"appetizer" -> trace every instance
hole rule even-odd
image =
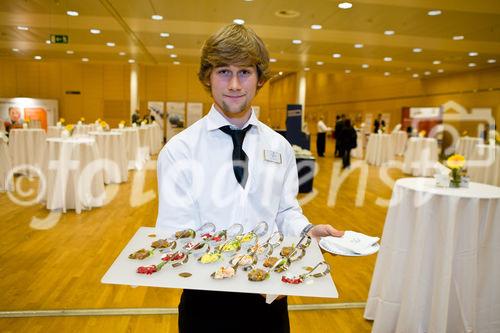
[[[215,279],[219,279],[230,278],[234,276],[235,275],[235,271],[234,268],[230,267],[231,266],[227,267],[221,266],[217,271],[212,274],[212,277]]]
[[[165,239],[161,239],[154,241],[151,245],[151,247],[155,249],[162,248],[167,248],[171,246],[172,244],[172,242],[169,242]]]
[[[195,231],[191,229],[187,229],[185,230],[177,231],[175,234],[175,238],[179,239],[184,238],[194,238],[195,236]]]
[[[263,281],[268,278],[269,275],[268,272],[262,269],[252,269],[248,274],[248,278],[251,282],[252,281],[258,282]]]
[[[221,258],[221,254],[219,253],[204,253],[198,260],[199,262],[205,264],[212,263],[217,261]]]
[[[129,255],[129,259],[135,259],[142,260],[150,256],[153,253],[150,251],[145,249],[141,249]]]
[[[280,259],[276,257],[269,257],[265,259],[263,263],[263,266],[269,268],[273,267],[277,262]]]

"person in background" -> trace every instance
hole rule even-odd
[[[9,117],[9,121],[6,121],[4,124],[6,132],[9,133],[12,128],[22,128],[23,123],[23,119],[21,117],[21,113],[19,108],[13,106],[8,108]]]
[[[382,116],[383,115],[379,114],[378,115],[374,122],[374,133],[378,133],[379,129],[381,129],[385,128],[385,122],[382,118]]]
[[[341,152],[343,164],[343,169],[350,168],[350,158],[351,150],[357,147],[357,136],[356,131],[352,125],[350,119],[345,119],[344,122],[343,127],[338,137],[339,147]]]
[[[158,155],[158,214],[156,226],[159,230],[172,231],[190,228],[195,230],[209,220],[220,230],[225,229],[236,222],[242,223],[245,233],[251,230],[261,221],[267,221],[271,231],[278,230],[289,236],[309,235],[315,238],[330,236],[342,237],[343,233],[328,224],[312,225],[304,216],[296,198],[299,185],[297,167],[294,150],[286,139],[257,119],[251,105],[258,91],[270,77],[268,52],[262,40],[245,25],[231,24],[208,38],[202,49],[198,78],[213,100],[213,104],[208,114],[169,140]],[[286,297],[280,297],[268,305],[261,294],[184,289],[180,299],[178,322],[180,333],[209,331],[222,332],[233,332],[248,331],[248,323],[241,322],[243,317],[265,323],[264,331],[278,333],[290,332]]]
[[[326,126],[324,122],[324,117],[322,116],[321,115],[317,124],[317,136],[316,143],[317,153],[319,157],[324,157],[326,141],[326,136],[327,132],[332,131],[332,128]]]
[[[132,115],[131,119],[131,123],[134,123],[139,125],[140,123],[140,117],[138,109],[137,111],[136,109]]]
[[[335,145],[335,151],[334,156],[337,157],[341,157],[340,147],[339,145],[338,136],[341,132],[343,127],[345,116],[343,113],[341,116],[336,115],[338,116],[336,117],[335,130],[335,140],[336,138]]]

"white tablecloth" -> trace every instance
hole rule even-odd
[[[140,150],[140,141],[139,128],[126,127],[124,128],[116,128],[111,130],[114,132],[119,132],[123,134],[125,138],[125,142],[128,160],[128,170],[132,169],[141,170],[144,166],[149,157],[146,150]]]
[[[432,178],[405,178],[397,181],[394,187],[389,210],[386,219],[380,248],[371,284],[364,317],[374,321],[372,333],[402,332],[447,332],[451,333],[462,332],[500,332],[500,225],[500,188],[471,182],[468,189],[436,188]]]
[[[54,126],[48,126],[47,134],[47,138],[56,137],[61,137],[61,134],[64,129],[64,127]]]
[[[403,172],[407,174],[411,174],[415,176],[430,176],[434,174],[434,166],[438,159],[438,151],[437,140],[433,138],[429,138],[411,137],[407,143],[407,148],[404,157]]]
[[[157,124],[149,124],[151,125],[147,125],[152,129],[151,141],[152,139],[151,146],[151,150],[153,154],[158,154],[161,149],[163,145],[163,134],[161,129],[159,125]]]
[[[393,146],[391,143],[391,136],[388,134],[370,134],[366,151],[366,155],[365,157],[368,164],[379,166],[385,163],[394,159],[394,151]]]
[[[80,138],[51,138],[47,139],[47,155],[45,167],[45,173],[47,178],[46,207],[50,210],[55,210],[62,209],[65,213],[67,209],[75,209],[76,213],[80,213],[82,209],[89,209],[92,207],[99,207],[104,204],[105,194],[102,166],[98,164],[99,154],[97,146],[94,138],[86,137]]]
[[[28,124],[28,128],[36,129],[40,129],[41,127],[41,121],[37,119],[33,119],[31,120],[30,120]]]
[[[455,153],[463,156],[467,159],[470,159],[474,151],[476,145],[484,143],[482,138],[468,137],[460,137],[457,142],[455,149]]]
[[[74,137],[89,135],[90,132],[98,130],[97,129],[98,125],[92,124],[82,124],[80,125],[76,124],[73,129],[72,136],[76,136]]]
[[[9,155],[8,146],[0,134],[0,192],[7,191],[12,191],[13,187],[13,178],[8,179],[8,175],[10,174],[12,167],[11,160]]]
[[[468,174],[471,180],[480,183],[488,184],[500,187],[500,145],[495,145],[491,146],[482,144],[476,146],[471,158],[467,161],[468,165]]]
[[[100,157],[103,161],[104,175],[104,183],[106,184],[126,182],[128,178],[128,169],[127,154],[125,138],[120,132],[88,132],[93,137],[94,137],[98,147]]]
[[[45,150],[45,144],[46,134],[43,129],[11,129],[9,136],[9,150],[13,168],[16,168],[16,172],[22,172],[30,176],[34,176],[38,174],[31,168],[35,168],[42,171],[43,162]],[[31,166],[29,167],[19,167],[23,165]]]
[[[153,134],[153,130],[152,128],[147,126],[148,125],[140,125],[142,126],[138,127],[139,131],[140,144],[140,148],[146,155],[149,160],[150,153],[151,154],[153,154],[152,150]]]
[[[401,156],[404,154],[407,141],[408,135],[405,131],[397,131],[392,133],[391,134],[391,138],[394,149],[394,153],[399,156]]]

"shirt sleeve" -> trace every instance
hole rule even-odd
[[[317,125],[318,125],[318,132],[325,132],[329,130],[329,129],[323,121],[319,121]]]
[[[169,231],[191,228],[195,229],[199,224],[199,219],[198,208],[196,202],[193,198],[193,188],[192,173],[196,171],[192,169],[193,163],[190,162],[187,148],[182,146],[182,143],[172,139],[162,150],[158,158],[157,172],[158,178],[158,190],[159,194],[158,207],[158,214],[156,224],[156,228]]]
[[[310,224],[307,218],[303,214],[296,197],[297,197],[299,184],[296,161],[292,148],[289,147],[285,161],[287,161],[287,165],[284,180],[276,222],[280,231],[285,235],[298,236],[304,228]]]

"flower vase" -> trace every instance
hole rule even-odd
[[[450,188],[459,188],[461,183],[461,177],[460,170],[459,168],[455,168],[451,170]]]

